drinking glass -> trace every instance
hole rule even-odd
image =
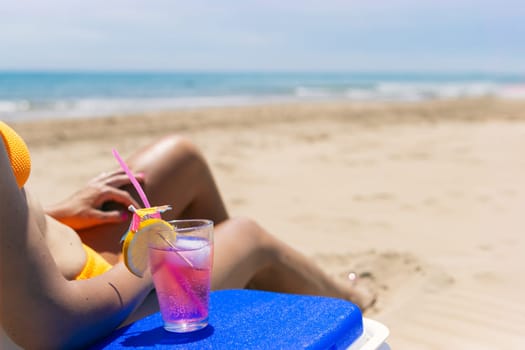
[[[189,332],[204,328],[208,323],[208,312],[211,275],[213,256],[213,222],[205,219],[190,219],[169,221],[176,233],[176,240],[157,240],[149,244],[149,263],[164,325],[166,331],[181,333]],[[166,234],[165,237],[172,237],[173,235]]]

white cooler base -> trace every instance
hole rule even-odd
[[[390,332],[388,328],[380,322],[366,318],[363,318],[363,326],[364,330],[362,335],[347,349],[350,350],[389,350],[390,348],[386,342],[386,340]]]

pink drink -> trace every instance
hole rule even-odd
[[[210,284],[210,274],[212,259],[212,246],[208,240],[198,237],[190,237],[178,236],[175,243],[175,248],[167,247],[149,247],[149,254],[150,266],[164,324],[166,330],[177,332],[185,332],[200,329],[207,325]]]

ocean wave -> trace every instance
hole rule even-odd
[[[254,96],[209,96],[166,98],[135,98],[131,99],[125,98],[87,98],[71,100],[47,101],[0,101],[0,118],[9,121],[48,118],[92,117],[124,114],[141,113],[151,111],[171,110],[206,107],[239,106],[261,103],[260,99]],[[266,96],[264,103],[272,103],[284,100],[277,96]]]
[[[515,84],[500,84],[492,82],[460,83],[453,82],[447,83],[432,83],[420,82],[416,83],[396,82],[380,82],[367,87],[350,87],[345,89],[325,87],[326,88],[300,86],[295,89],[294,96],[299,99],[325,99],[329,98],[344,99],[355,101],[418,101],[438,99],[476,98],[480,97],[521,98],[525,98],[525,85]]]
[[[382,97],[392,100],[413,101],[432,99],[445,99],[468,98],[493,96],[497,95],[500,89],[500,85],[491,82],[461,83],[450,82],[452,83],[441,83],[437,84],[431,83],[415,83],[407,84],[385,83],[379,84],[378,89],[378,94]]]
[[[23,100],[19,101],[8,101],[10,100],[4,101],[0,100],[0,113],[15,113],[29,110],[30,108],[30,102],[28,101]]]
[[[300,86],[296,88],[295,87],[294,95],[295,97],[302,98],[320,98],[333,97],[335,94],[335,92],[330,90],[331,89],[322,88],[310,87]]]

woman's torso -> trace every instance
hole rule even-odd
[[[29,212],[37,224],[57,265],[58,268],[64,277],[70,280],[75,278],[80,272],[86,262],[86,255],[79,237],[74,230],[62,224],[45,214],[42,207],[30,194],[26,189],[26,195]],[[0,349],[20,349],[7,335],[0,324]]]
[[[82,243],[77,233],[69,227],[46,215],[40,203],[33,198],[27,190],[27,202],[30,214],[33,216],[37,223],[58,268],[64,277],[70,280],[74,279],[80,272],[86,263],[86,254],[82,246]]]

